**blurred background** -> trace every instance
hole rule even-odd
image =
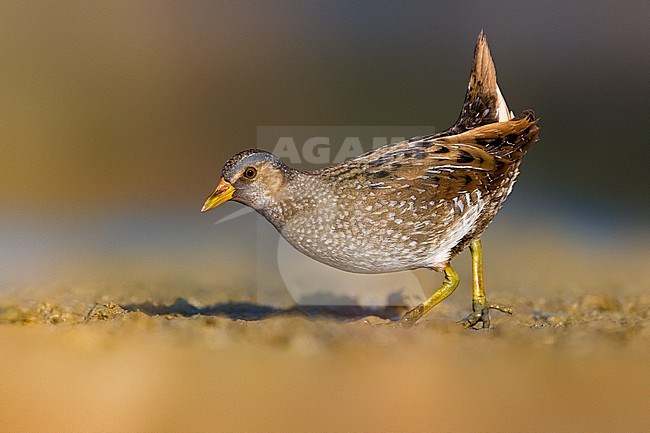
[[[464,97],[474,44],[481,28],[488,36],[501,87],[513,112],[533,107],[541,120],[541,138],[526,158],[514,193],[486,235],[503,259],[490,262],[496,275],[515,266],[536,277],[552,273],[560,261],[579,259],[585,277],[606,272],[607,265],[647,257],[647,242],[650,238],[648,156],[650,41],[650,6],[647,1],[611,2],[248,2],[76,2],[3,2],[0,17],[0,153],[0,291],[50,285],[100,284],[171,284],[182,294],[185,287],[256,289],[258,262],[256,217],[253,213],[217,226],[214,222],[241,207],[230,203],[206,215],[199,212],[204,199],[216,185],[222,164],[237,151],[257,145],[258,126],[291,125],[434,125],[438,131],[454,123]],[[582,279],[570,274],[576,263],[565,264],[561,278]]]
[[[650,214],[647,131],[650,126],[650,1],[425,2],[27,1],[0,1],[0,348],[0,428],[9,431],[452,431],[650,431],[647,407],[650,267]],[[199,213],[204,200],[217,184],[223,163],[234,153],[253,146],[274,147],[259,131],[315,129],[378,131],[395,126],[431,125],[438,131],[454,123],[464,98],[475,41],[482,28],[486,33],[497,68],[500,87],[515,113],[532,107],[541,119],[541,139],[525,158],[515,191],[484,236],[486,282],[491,300],[513,304],[515,316],[493,314],[494,332],[469,332],[454,323],[469,311],[469,253],[454,261],[462,278],[458,291],[410,331],[363,311],[356,322],[327,310],[307,319],[285,308],[296,303],[278,275],[278,264],[305,272],[293,285],[326,281],[336,299],[342,286],[380,285],[372,276],[343,275],[325,281],[304,258],[279,247],[273,227],[252,212],[224,221],[243,206],[230,202],[207,214]],[[419,271],[378,277],[391,290],[422,298],[442,281],[438,273]],[[233,320],[242,306],[266,320]],[[246,302],[279,305],[284,314],[276,314]]]

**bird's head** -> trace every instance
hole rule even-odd
[[[206,200],[201,211],[206,212],[231,199],[249,206],[257,210],[262,210],[270,206],[277,194],[283,187],[288,179],[290,169],[271,153],[256,149],[252,149],[241,152],[230,158],[223,167],[221,180],[215,190]]]

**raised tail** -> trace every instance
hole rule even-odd
[[[538,140],[539,130],[538,122],[532,110],[525,110],[522,114],[507,121],[499,122],[494,122],[474,128],[466,132],[441,138],[444,142],[452,143],[475,144],[486,150],[490,154],[505,163],[513,163],[519,161],[527,152],[534,143]]]
[[[497,83],[496,72],[485,35],[482,30],[478,38],[474,53],[474,57],[467,90],[463,106],[460,114],[454,125],[436,136],[444,136],[458,134],[486,124],[511,120],[514,116],[509,109]]]

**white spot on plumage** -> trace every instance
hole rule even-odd
[[[454,198],[454,201],[457,206],[458,207],[460,212],[462,213],[464,209],[464,205],[463,201],[458,199],[459,198]]]
[[[496,87],[496,91],[498,99],[497,105],[498,121],[501,122],[507,121],[513,118],[513,113],[510,112],[508,108],[505,100],[502,94],[498,85]]]

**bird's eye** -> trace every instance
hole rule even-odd
[[[244,172],[244,177],[250,180],[251,180],[255,178],[257,174],[257,170],[253,167],[247,167]]]

